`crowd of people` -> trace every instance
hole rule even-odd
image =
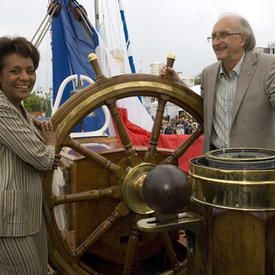
[[[198,127],[198,123],[191,117],[185,113],[182,113],[172,118],[169,116],[164,117],[163,121],[162,119],[161,133],[166,134],[192,134],[196,131]]]

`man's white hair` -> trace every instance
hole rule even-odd
[[[245,46],[244,44],[244,49],[247,51],[255,49],[256,41],[254,34],[254,33],[250,25],[246,19],[241,15],[237,13],[231,12],[224,12],[219,16],[219,20],[226,17],[235,17],[239,19],[239,24],[240,32],[246,34],[247,40]]]

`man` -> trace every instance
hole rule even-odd
[[[205,68],[202,73],[201,82],[201,91],[204,101],[204,132],[203,153],[217,148],[236,147],[254,147],[275,149],[275,57],[263,54],[259,54],[252,51],[255,46],[255,40],[253,32],[248,22],[243,18],[235,14],[228,14],[221,17],[213,27],[212,35],[208,37],[208,41],[212,41],[212,47],[219,61]],[[174,80],[180,80],[174,70],[170,68],[163,68],[160,74],[163,75],[167,70],[171,71]]]

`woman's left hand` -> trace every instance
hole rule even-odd
[[[48,121],[43,121],[41,124],[41,135],[42,135],[44,139],[44,143],[47,145],[51,145],[55,146],[57,141],[57,135],[58,127],[54,132],[52,123],[49,119]]]

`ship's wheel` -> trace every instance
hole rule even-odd
[[[60,152],[64,147],[68,147],[85,157],[86,165],[80,174],[74,175],[75,181],[87,173],[86,182],[87,189],[83,191],[72,190],[59,196],[52,196],[53,171],[47,172],[44,182],[44,191],[51,219],[48,225],[49,239],[49,256],[50,264],[61,274],[97,274],[101,271],[89,266],[85,258],[86,252],[90,251],[101,259],[117,262],[123,260],[123,269],[122,274],[133,274],[134,266],[137,258],[143,259],[150,256],[157,248],[164,247],[170,261],[170,270],[167,274],[180,270],[181,264],[177,259],[168,233],[155,234],[143,233],[136,228],[136,221],[152,214],[152,210],[142,199],[142,183],[147,174],[160,163],[177,165],[178,160],[201,134],[201,127],[174,151],[157,149],[166,102],[171,102],[187,112],[202,125],[202,98],[180,82],[172,82],[170,78],[143,74],[122,75],[106,79],[101,73],[96,60],[91,60],[93,66],[97,76],[97,81],[74,95],[61,106],[51,119],[55,128],[59,126],[58,137],[56,151]],[[150,96],[158,99],[158,106],[151,133],[149,146],[145,150],[141,151],[132,146],[131,140],[123,123],[116,104],[116,100],[134,96]],[[124,147],[102,153],[96,153],[70,137],[70,134],[78,123],[94,110],[103,105],[107,106],[110,112],[121,143]],[[63,237],[57,225],[54,210],[59,204],[67,207],[81,205],[78,212],[71,211],[70,215],[75,214],[85,222],[91,222],[92,226],[88,231],[83,229],[83,236],[73,249]],[[94,167],[98,167],[96,174],[91,172]],[[77,228],[73,230],[82,230]]]

